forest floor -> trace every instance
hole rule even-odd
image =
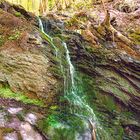
[[[97,45],[97,38],[100,36],[103,40],[106,39],[106,41],[111,41],[115,43],[114,47],[117,43],[118,49],[118,50],[124,53],[130,54],[130,56],[132,56],[138,59],[140,59],[140,38],[139,40],[140,30],[140,0],[130,1],[123,2],[125,1],[112,0],[114,1],[102,3],[101,2],[97,3],[92,6],[88,7],[89,6],[82,7],[77,10],[69,9],[64,10],[60,12],[54,13],[55,12],[51,12],[47,15],[51,20],[51,18],[57,20],[57,19],[61,20],[65,22],[65,26],[68,30],[72,30],[77,32],[81,34],[85,39],[86,40],[93,44],[94,47],[99,47],[99,45]]]

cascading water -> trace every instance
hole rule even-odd
[[[74,99],[69,102],[73,102],[74,105],[80,106],[81,109],[86,109],[87,112],[88,110],[88,114],[92,114],[92,119],[93,117],[94,121],[98,121],[97,120],[93,111],[91,107],[90,109],[90,106],[83,101],[80,97],[80,95],[79,97],[77,93],[78,91],[77,86],[76,86],[74,78],[75,78],[75,70],[73,64],[72,65],[71,61],[68,48],[67,47],[66,43],[63,43],[63,45],[66,51],[66,57],[69,67],[71,82],[71,87],[70,92],[66,94],[66,98],[69,100],[70,100],[69,97],[69,96],[73,98]]]
[[[58,61],[60,62],[60,67],[62,74],[63,72],[64,84],[64,98],[68,101],[70,106],[69,108],[70,114],[71,114],[83,120],[86,125],[87,127],[88,125],[88,123],[92,123],[92,126],[94,130],[96,137],[97,140],[109,140],[108,135],[102,128],[93,110],[79,94],[79,90],[77,85],[75,81],[76,76],[75,69],[71,61],[70,54],[69,49],[68,51],[67,44],[63,42],[62,43],[63,48],[64,46],[65,54],[65,58],[68,66],[67,67],[63,64],[62,60]],[[52,46],[55,50],[56,57],[60,59],[62,57],[58,57],[58,55],[59,49],[55,46],[53,42],[53,38],[48,35],[48,34],[44,32],[43,24],[40,18],[39,19],[39,25],[40,29],[42,32],[47,38],[47,39]],[[75,139],[77,140],[81,140],[80,138],[76,137]],[[104,135],[103,137],[100,135]]]
[[[56,57],[58,52],[58,51],[56,46],[55,46],[53,42],[53,38],[51,37],[46,33],[45,33],[44,29],[43,24],[40,18],[38,16],[39,27],[41,31],[47,38],[46,38],[48,42],[52,45],[55,50]]]
[[[95,114],[93,110],[78,94],[78,89],[76,88],[78,88],[75,82],[75,76],[76,76],[74,67],[72,63],[70,58],[70,54],[68,49],[66,43],[63,43],[63,45],[66,51],[66,56],[67,62],[69,66],[69,70],[71,83],[71,87],[69,92],[65,93],[67,95],[65,95],[69,102],[73,105],[72,112],[73,113],[78,117],[83,118],[81,119],[85,119],[85,121],[89,121],[93,125],[95,125],[91,127],[95,127],[92,129],[96,129],[97,128],[101,130],[99,131],[103,131],[102,128],[99,123],[98,119],[97,119]],[[98,140],[99,138],[98,133],[96,133],[96,136]]]

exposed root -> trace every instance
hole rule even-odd
[[[91,129],[92,140],[96,140],[96,134],[95,125],[90,119],[88,120],[90,125]]]
[[[130,46],[134,45],[132,41],[125,36],[120,32],[115,29],[110,23],[110,14],[108,10],[106,12],[106,17],[102,24],[100,25],[103,26],[105,29],[106,30],[112,33],[114,36],[116,38],[123,42],[125,44],[129,45]]]

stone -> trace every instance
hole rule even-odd
[[[25,121],[29,122],[30,124],[35,125],[37,120],[37,116],[31,113],[28,113],[25,117]]]
[[[23,140],[36,140],[34,139],[38,140],[42,140],[42,137],[39,135],[41,134],[39,134],[33,130],[33,129],[29,123],[21,123],[20,132],[21,135]]]
[[[18,137],[16,132],[14,132],[6,134],[3,138],[3,140],[18,140]]]
[[[6,117],[6,113],[5,112],[1,110],[0,113],[0,127],[5,127],[6,122],[5,115]]]
[[[22,19],[13,15],[6,11],[1,10],[0,13],[0,25],[2,25],[1,31],[6,33],[4,37],[6,39],[4,43],[0,48],[0,83],[7,84],[8,82],[8,86],[16,93],[17,93],[21,92],[31,96],[33,98],[43,98],[51,102],[51,101],[57,92],[58,80],[53,73],[49,70],[52,64],[52,59],[51,61],[49,57],[47,51],[49,52],[50,48],[46,45],[41,37],[41,36],[35,27],[30,25],[25,19]],[[18,29],[20,29],[15,31],[15,25]],[[7,40],[7,36],[11,36],[10,40],[9,37]]]
[[[14,115],[18,113],[24,109],[22,108],[8,108],[8,111],[9,113]]]

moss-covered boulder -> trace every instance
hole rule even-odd
[[[45,39],[41,38],[41,35],[38,29],[30,22],[23,16],[19,16],[17,17],[14,13],[16,12],[7,12],[3,10],[5,8],[1,9],[0,10],[0,65],[0,81],[1,85],[5,86],[5,85],[9,87],[13,92],[17,93],[23,93],[30,98],[36,99],[40,98],[48,101],[47,105],[50,103],[54,102],[54,99],[58,90],[57,86],[59,85],[59,81],[58,78],[51,69],[52,66],[53,68],[54,63],[58,63],[53,59],[52,58],[54,55],[54,51],[49,42],[45,41]]]

